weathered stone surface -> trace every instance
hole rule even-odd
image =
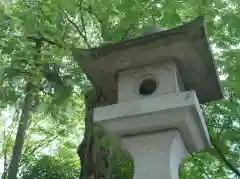
[[[183,159],[189,155],[182,140],[181,136],[177,130],[171,130],[173,131],[168,131],[151,134],[145,135],[141,135],[133,137],[122,138],[121,141],[122,145],[127,149],[134,160],[134,175],[133,179],[179,179],[179,167]]]
[[[123,102],[116,104],[95,108],[93,114],[93,121],[103,127],[109,134],[117,139],[128,136],[148,135],[152,133],[166,130],[175,129],[179,130],[188,151],[191,152],[197,152],[210,146],[209,136],[205,122],[196,95],[194,91],[183,92],[170,94],[153,98],[148,98]]]
[[[135,68],[121,72],[119,73],[118,80],[118,103],[123,101],[127,101],[139,99],[145,99],[158,97],[164,95],[173,93],[177,93],[181,91],[185,91],[177,68],[175,63],[172,61],[167,61],[157,65],[153,65],[143,66],[139,68]],[[149,80],[149,79],[154,81],[156,84],[155,90],[150,94],[146,95],[142,95],[140,92],[141,84],[142,84],[144,80]]]
[[[108,98],[109,104],[113,104],[117,102],[118,76],[119,72],[129,69],[142,66],[157,64],[167,60],[174,60],[177,65],[183,83],[186,90],[195,90],[201,104],[202,103],[221,99],[223,95],[219,84],[219,80],[215,69],[214,62],[209,46],[205,32],[203,20],[202,16],[194,20],[179,27],[151,34],[134,39],[123,41],[102,47],[89,49],[77,49],[73,50],[73,56],[79,63],[81,67],[95,87],[99,87]]]

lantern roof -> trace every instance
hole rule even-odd
[[[123,71],[138,67],[159,64],[164,61],[169,60],[173,60],[176,64],[183,84],[186,90],[195,90],[200,103],[204,103],[221,99],[223,96],[215,66],[214,61],[208,42],[205,31],[203,15],[193,20],[175,28],[158,32],[132,39],[118,42],[100,47],[87,49],[73,49],[73,58],[79,63],[80,67],[95,87],[100,88],[107,98],[109,104],[117,103],[118,89],[118,74]]]

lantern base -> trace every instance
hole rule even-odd
[[[120,139],[120,142],[125,150],[129,152],[132,157],[134,161],[134,179],[179,179],[179,167],[183,159],[187,157],[189,154],[186,149],[183,141],[180,134],[177,130],[171,130],[173,131],[168,131],[149,134],[143,135],[134,136]]]

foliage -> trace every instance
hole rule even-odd
[[[112,178],[115,179],[132,179],[133,177],[133,165],[132,161],[129,160],[123,153],[118,151],[119,152],[115,152],[112,158],[113,162],[112,170],[113,170],[112,174]]]
[[[34,159],[30,160],[30,163],[26,163],[25,167],[23,163],[23,167],[27,170],[23,170],[19,178],[28,179],[40,179],[44,178],[49,179],[77,179],[79,174],[78,175],[79,171],[78,162],[75,162],[70,159],[72,158],[64,158],[54,157],[46,155],[44,155],[39,158],[39,159],[34,161]]]

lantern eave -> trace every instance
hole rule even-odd
[[[207,39],[204,26],[203,16],[201,16],[192,21],[175,28],[132,39],[111,44],[102,47],[87,49],[74,49],[73,54],[74,58],[88,77],[94,86],[100,88],[108,99],[110,105],[117,102],[118,74],[119,72],[133,68],[144,66],[157,64],[167,60],[173,60],[177,65],[181,78],[186,90],[195,90],[200,103],[204,103],[221,99],[223,96],[213,58]]]

